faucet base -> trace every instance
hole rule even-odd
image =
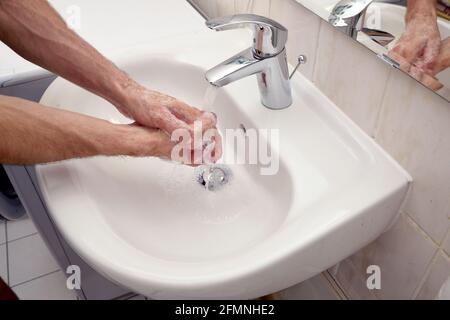
[[[282,49],[284,50],[276,56],[266,59],[267,64],[263,71],[257,74],[258,85],[261,93],[261,101],[264,106],[272,110],[280,110],[288,108],[292,103],[292,95],[287,60],[286,49]]]
[[[277,55],[267,58],[261,59],[254,53],[253,48],[249,48],[222,63],[210,70],[206,74],[206,80],[215,86],[221,87],[238,80],[251,75],[256,75],[259,89],[261,94],[261,100],[263,105],[270,109],[275,110],[285,109],[292,104],[292,97],[288,66],[287,62],[286,49],[284,49]]]

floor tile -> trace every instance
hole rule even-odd
[[[40,235],[37,234],[8,243],[9,267],[10,285],[13,286],[53,272],[59,269],[57,263],[47,248]]]
[[[0,277],[6,282],[8,282],[7,271],[7,256],[6,245],[4,244],[5,245],[0,245]]]
[[[34,225],[34,224],[30,218],[26,217],[26,218],[20,220],[14,221],[8,221],[7,224],[7,233],[8,241],[13,241],[17,239],[37,233],[37,231]]]
[[[0,245],[5,243],[6,241],[6,225],[5,221],[4,221],[0,219]]]
[[[66,284],[66,279],[64,275],[61,271],[56,272],[25,283],[12,288],[14,291],[21,300],[76,300],[76,295],[75,291],[67,289]]]

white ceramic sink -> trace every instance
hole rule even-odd
[[[82,258],[98,271],[116,283],[153,298],[223,298],[228,299],[255,298],[287,287],[311,277],[350,255],[379,236],[395,219],[406,192],[410,179],[407,173],[300,74],[296,74],[292,80],[294,104],[286,110],[274,111],[264,108],[261,104],[255,77],[249,77],[221,89],[212,108],[219,116],[219,130],[239,128],[242,123],[247,128],[279,129],[280,145],[271,149],[280,156],[280,171],[274,176],[261,176],[258,165],[230,165],[234,177],[226,187],[215,192],[206,191],[196,182],[194,169],[154,159],[106,158],[67,161],[37,167],[39,185],[50,213],[61,233]],[[249,45],[250,35],[242,30],[220,33],[206,32],[190,37],[171,38],[151,46],[131,49],[116,56],[113,60],[136,79],[150,87],[178,97],[193,105],[202,106],[207,84],[204,78],[205,71]],[[61,79],[57,79],[43,96],[42,103],[118,122],[127,121],[107,102]],[[228,145],[225,152],[234,152]]]

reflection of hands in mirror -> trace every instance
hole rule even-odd
[[[439,90],[443,86],[435,76],[436,74],[448,67],[449,61],[450,42],[447,39],[441,42],[437,21],[436,4],[436,0],[409,0],[407,12],[405,19],[406,23],[406,27],[405,31],[395,46],[388,54],[400,64],[400,68],[407,72],[427,86],[434,90]]]

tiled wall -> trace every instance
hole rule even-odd
[[[293,0],[195,0],[207,16],[211,17],[235,13],[251,12],[271,17],[285,25],[289,30],[288,54],[290,62],[294,64],[299,54],[307,54],[308,64],[299,68],[301,72],[312,81],[350,117],[396,159],[414,178],[413,186],[400,217],[395,226],[376,241],[344,261],[330,271],[347,297],[355,299],[394,299],[435,298],[441,286],[450,275],[450,104],[409,77],[383,63],[365,48],[333,29],[326,23]],[[382,274],[381,289],[369,291],[366,286],[366,267],[373,264],[380,265]]]

